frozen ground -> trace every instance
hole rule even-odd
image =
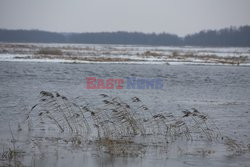
[[[74,64],[26,62],[9,62],[0,62],[0,135],[1,149],[0,166],[8,165],[31,166],[88,166],[92,167],[99,166],[164,166],[168,165],[173,166],[250,166],[249,149],[250,139],[250,70],[248,66],[206,66],[153,64],[149,65],[141,64]],[[74,139],[74,133],[52,133],[54,128],[45,122],[44,126],[34,126],[26,125],[27,112],[31,110],[35,104],[39,103],[41,91],[58,92],[77,104],[86,105],[85,100],[91,106],[100,106],[102,99],[101,94],[106,94],[113,97],[118,97],[128,103],[134,96],[138,97],[153,115],[160,113],[171,113],[177,116],[183,116],[182,110],[196,108],[199,112],[206,113],[217,129],[212,130],[219,130],[219,137],[211,141],[199,138],[199,140],[187,140],[181,137],[173,142],[165,143],[164,147],[151,146],[139,147],[135,146],[135,151],[139,151],[140,155],[110,155],[108,150],[103,149],[93,140],[86,143]],[[134,89],[112,90],[87,90],[85,77],[110,78],[125,78],[131,76],[142,78],[162,78],[164,87],[160,90],[151,89],[147,90]],[[39,110],[38,115],[34,114],[34,119],[41,115]],[[128,149],[131,143],[127,143]]]
[[[249,65],[250,48],[220,48],[178,47],[161,47],[139,46],[106,45],[91,45],[69,44],[18,44],[12,43],[8,44],[0,43],[0,61],[19,61],[46,62],[50,61],[52,62],[75,63],[108,63],[145,64],[184,64],[215,65]]]

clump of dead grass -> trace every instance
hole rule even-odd
[[[242,143],[238,142],[238,141],[227,136],[225,136],[224,139],[224,143],[227,147],[228,151],[229,151],[233,154],[231,155],[240,155],[242,154],[250,151],[250,148],[249,146],[250,145],[246,146]]]
[[[150,51],[146,51],[143,53],[138,55],[146,58],[152,57],[157,58],[162,58],[163,54],[158,53],[156,52]]]
[[[51,130],[62,138],[76,146],[79,146],[87,142],[94,142],[104,151],[112,155],[125,156],[138,156],[144,153],[146,147],[151,146],[161,147],[170,144],[178,139],[182,139],[187,141],[200,140],[211,142],[218,139],[219,135],[214,124],[210,122],[209,117],[205,114],[200,112],[196,109],[184,110],[182,115],[177,116],[172,113],[162,112],[155,113],[150,111],[150,110],[142,101],[139,97],[132,97],[127,103],[118,97],[111,97],[105,94],[100,94],[101,103],[97,107],[96,105],[92,106],[87,103],[83,103],[86,105],[81,105],[56,92],[41,91],[39,97],[39,102],[33,106],[27,116],[27,121],[32,123],[29,124],[31,131],[42,130],[44,135]],[[68,136],[72,136],[68,139],[64,139]]]
[[[47,48],[40,48],[37,53],[37,54],[46,55],[63,55],[63,53],[60,49],[49,47],[45,47]]]
[[[181,54],[177,51],[175,51],[171,53],[173,54],[168,56],[168,58],[172,59],[185,60],[190,59],[194,59],[201,60],[208,63],[210,62],[215,63],[227,64],[236,65],[234,64],[238,65],[242,63],[246,62],[247,58],[247,56],[241,56],[237,57],[231,56],[223,57],[215,55],[209,54],[211,55],[197,55],[193,53],[189,53]]]
[[[97,146],[102,149],[103,147],[104,152],[109,154],[113,156],[130,156],[135,157],[143,155],[146,151],[146,147],[144,145],[133,142],[133,141],[121,139],[119,140],[112,140],[108,138],[104,138],[97,141]]]

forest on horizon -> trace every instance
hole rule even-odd
[[[83,33],[62,33],[52,32],[37,30],[16,30],[0,29],[0,42],[9,42],[32,43],[68,43],[91,44],[111,44],[134,45],[142,45],[165,46],[205,46],[228,47],[250,47],[250,26],[246,25],[237,28],[233,27],[226,28],[218,30],[204,30],[197,33],[191,34],[184,37],[179,37],[178,35],[166,33],[152,33],[130,32],[121,31],[113,32],[105,32]]]

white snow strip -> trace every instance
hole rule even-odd
[[[128,56],[122,57],[124,56],[117,56],[120,58],[131,58],[129,59],[133,61],[110,62],[96,61],[92,61],[76,60],[56,59],[49,59],[43,58],[45,59],[26,58],[33,55],[13,54],[0,54],[0,61],[4,62],[38,62],[43,63],[41,62],[50,63],[82,63],[93,64],[97,63],[106,64],[160,64],[179,65],[231,65],[229,64],[225,64],[210,62],[205,62],[201,60],[197,59],[189,59],[188,61],[184,61],[172,59],[167,59],[147,58],[141,58],[134,56]],[[250,63],[243,63],[239,65],[242,66],[250,66]],[[108,56],[102,56],[105,57],[110,57]],[[115,58],[115,56],[112,57]]]

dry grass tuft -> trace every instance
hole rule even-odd
[[[233,155],[239,155],[250,151],[249,146],[245,146],[245,145],[237,141],[226,136],[225,135],[224,143],[227,147],[228,151],[232,152]]]
[[[125,102],[118,97],[111,97],[105,94],[100,94],[101,104],[97,106],[95,105],[91,106],[86,102],[87,105],[79,105],[71,101],[66,97],[56,92],[40,91],[39,102],[32,107],[26,121],[31,122],[28,127],[33,131],[41,130],[45,136],[54,135],[72,143],[74,146],[79,146],[90,141],[96,143],[103,151],[113,155],[126,156],[137,156],[144,153],[145,147],[150,146],[163,147],[179,139],[186,140],[202,140],[211,142],[218,139],[219,135],[214,124],[211,123],[207,115],[200,112],[196,109],[184,110],[182,116],[176,116],[171,113],[152,113],[148,107],[144,104],[140,98],[136,97],[131,98],[129,102]],[[69,135],[71,138],[66,139]],[[52,130],[52,134],[48,133]]]
[[[38,52],[37,53],[37,54],[46,55],[63,55],[63,52],[59,49],[55,48],[51,48],[47,47],[48,48],[40,48]]]
[[[12,166],[19,167],[23,166],[21,162],[21,158],[23,157],[24,153],[25,152],[9,148],[7,149],[9,150],[4,150],[4,148],[1,154],[0,152],[0,162],[1,166],[11,167]]]
[[[140,56],[147,58],[150,57],[161,58],[163,55],[162,54],[150,51],[147,51],[139,55]]]

